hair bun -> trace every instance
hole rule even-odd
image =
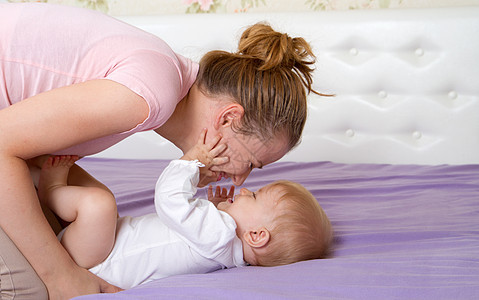
[[[319,93],[312,88],[312,77],[316,60],[309,43],[300,37],[291,38],[286,34],[275,31],[271,26],[265,23],[258,23],[251,26],[244,31],[239,42],[237,55],[247,58],[252,58],[261,61],[258,67],[258,71],[265,71],[278,68],[286,68],[297,74],[308,91],[323,96],[333,96]]]
[[[308,43],[303,38],[291,38],[286,34],[275,31],[270,25],[263,23],[258,23],[251,26],[244,31],[239,42],[238,50],[238,54],[264,61],[258,69],[263,70],[272,69],[278,67],[284,67],[293,68],[296,66],[304,64],[309,65],[314,64],[315,58]]]

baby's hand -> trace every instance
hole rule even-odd
[[[202,131],[196,145],[194,145],[191,149],[187,151],[181,159],[186,160],[197,160],[206,166],[205,168],[209,169],[210,167],[223,164],[229,161],[229,157],[219,157],[218,155],[222,153],[227,147],[226,144],[222,143],[221,142],[222,137],[219,135],[213,138],[210,142],[206,143],[206,136],[207,130],[205,127]]]
[[[198,140],[197,144],[187,151],[181,159],[186,160],[197,160],[206,166],[200,168],[200,182],[197,186],[204,186],[208,183],[217,180],[218,176],[216,172],[209,170],[212,166],[222,165],[226,163],[230,160],[228,157],[224,157],[218,156],[227,148],[226,144],[222,143],[221,142],[222,137],[219,135],[213,138],[210,142],[206,143],[206,138],[207,130],[205,127],[202,131]]]
[[[208,188],[208,200],[210,201],[216,206],[220,203],[225,201],[229,199],[233,199],[234,196],[235,186],[233,185],[230,187],[229,194],[226,188],[220,188],[220,186],[216,186],[216,190],[214,194],[213,191],[213,187],[210,185]]]

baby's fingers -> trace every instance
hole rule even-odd
[[[226,188],[222,188],[222,190],[221,197],[226,199],[227,197],[228,190]]]
[[[211,166],[216,166],[224,164],[229,162],[229,157],[217,157],[213,158],[211,162]]]
[[[212,199],[214,197],[213,192],[213,186],[210,185],[208,188],[207,193],[208,199]]]
[[[223,144],[221,144],[219,145],[220,140],[221,142],[222,136],[221,134],[218,134],[207,143],[205,143],[205,144],[210,151],[217,148],[221,145],[225,145]]]
[[[203,128],[203,130],[202,130],[198,139],[197,143],[201,145],[205,144],[205,141],[207,132],[207,128]]]
[[[223,143],[216,145],[215,147],[210,149],[209,151],[209,155],[213,157],[215,157],[217,156],[226,150],[227,146],[226,144],[221,144]]]
[[[228,198],[232,198],[234,197],[235,187],[233,184],[230,188],[229,195],[228,193]]]

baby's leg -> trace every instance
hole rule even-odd
[[[38,181],[38,194],[41,202],[47,204],[52,210],[56,212],[55,205],[59,204],[64,207],[64,198],[73,193],[72,189],[67,185],[67,182],[69,171],[77,159],[77,156],[49,156],[43,163]]]
[[[107,190],[93,186],[79,186],[67,185],[68,172],[78,158],[74,156],[57,156],[48,158],[42,167],[38,191],[40,200],[53,210],[60,218],[71,223],[65,230],[61,242],[78,265],[87,268],[93,267],[105,259],[113,247],[115,236],[117,216],[116,203],[112,194]]]

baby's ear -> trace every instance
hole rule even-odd
[[[244,240],[253,248],[260,248],[267,245],[270,240],[270,233],[266,228],[262,227],[262,228],[258,230],[254,230],[246,231],[243,235]]]

